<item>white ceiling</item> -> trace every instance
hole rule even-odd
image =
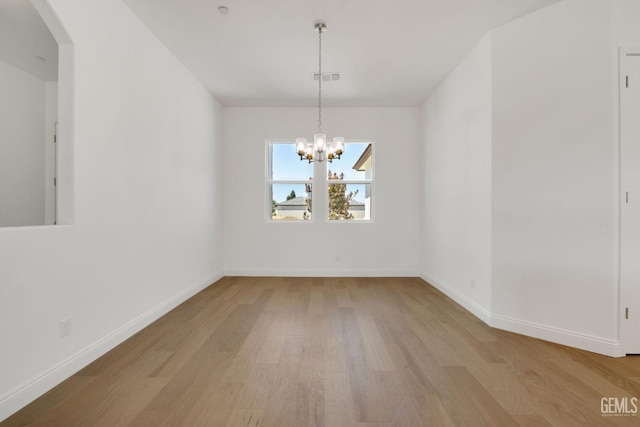
[[[312,73],[318,69],[318,37],[313,28],[315,22],[322,19],[327,25],[327,32],[323,36],[323,71],[342,72],[341,80],[323,85],[323,104],[331,106],[418,106],[453,68],[489,30],[513,19],[554,3],[560,0],[183,0],[123,0],[156,35],[221,102],[228,106],[314,106],[317,102],[317,83],[312,80]],[[217,12],[220,5],[228,6],[227,16]]]
[[[0,0],[0,60],[10,64],[44,81],[57,81],[58,65],[58,45],[51,33],[29,0]],[[45,62],[38,60],[36,56],[46,59]]]

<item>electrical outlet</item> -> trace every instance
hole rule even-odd
[[[60,337],[62,338],[67,336],[71,334],[71,319],[69,316],[68,318],[62,319],[60,321]]]
[[[471,289],[475,289],[475,278],[471,277],[470,280],[470,287]]]

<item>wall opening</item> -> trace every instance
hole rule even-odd
[[[62,224],[69,224],[71,220],[71,151],[72,47],[70,39],[56,15],[45,0],[7,2],[0,18],[0,96],[4,102],[0,106],[0,227],[36,226]]]

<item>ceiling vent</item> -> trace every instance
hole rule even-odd
[[[323,82],[328,81],[335,81],[340,80],[341,76],[341,73],[322,73],[322,80]],[[313,80],[316,81],[319,79],[320,74],[316,72],[317,73],[313,73]]]

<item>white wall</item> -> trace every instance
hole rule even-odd
[[[0,420],[222,275],[222,107],[120,1],[88,2],[81,0],[50,0],[54,12],[61,20],[74,43],[74,62],[73,126],[59,144],[75,144],[63,150],[66,162],[73,166],[73,224],[68,226],[0,229],[0,416]],[[72,319],[72,334],[62,339],[59,335],[59,320],[68,317]],[[64,86],[60,88],[61,99],[66,99]]]
[[[423,194],[422,225],[421,276],[435,286],[443,290],[484,320],[491,309],[491,118],[492,111],[491,96],[491,36],[486,36],[474,49],[461,64],[454,69],[423,106],[422,175]],[[474,278],[474,288],[470,287]]]
[[[0,59],[0,227],[45,224],[45,199],[44,176],[45,155],[44,144],[45,102],[45,82],[5,62]]]
[[[640,3],[629,0],[566,0],[495,29],[489,36],[490,48],[480,44],[425,103],[423,118],[424,209],[421,274],[487,321],[490,325],[610,355],[622,355],[618,334],[618,216],[619,210],[617,116],[617,46],[640,46],[640,31],[635,21],[640,14]],[[470,275],[463,237],[471,224],[461,216],[445,217],[445,205],[451,212],[470,211],[463,198],[465,173],[473,174],[465,141],[479,116],[465,113],[470,104],[492,112],[483,114],[491,119],[491,191],[473,191],[474,195],[490,196],[490,237],[480,241],[491,248],[491,257],[476,258],[483,266],[490,262],[489,293],[468,290],[465,276]],[[491,93],[473,91],[487,69],[491,69],[491,83],[479,87],[491,87]],[[482,51],[491,55],[491,64],[482,66]],[[457,256],[461,259],[459,272],[451,260]]]
[[[640,27],[638,24],[638,16],[640,16],[640,3],[636,0],[612,0],[613,4],[613,35],[614,49],[619,46],[636,47],[640,44]]]
[[[614,249],[615,238],[613,193],[615,182],[612,110],[611,5],[599,0],[567,0],[508,24],[493,32],[493,313],[507,321],[516,319],[540,330],[569,331],[572,335],[605,343],[617,339]]]
[[[292,139],[298,136],[312,137],[317,121],[317,110],[313,108],[225,108],[225,273],[229,275],[296,275],[313,276],[342,275],[417,275],[419,242],[419,180],[417,151],[419,139],[419,108],[335,108],[323,109],[323,129],[329,137],[339,135],[349,139],[372,139],[375,143],[375,190],[374,198],[375,220],[371,223],[327,223],[318,216],[310,223],[270,223],[265,221],[265,139]],[[396,214],[399,202],[403,208],[403,216]],[[336,254],[341,255],[341,261],[336,262]]]

